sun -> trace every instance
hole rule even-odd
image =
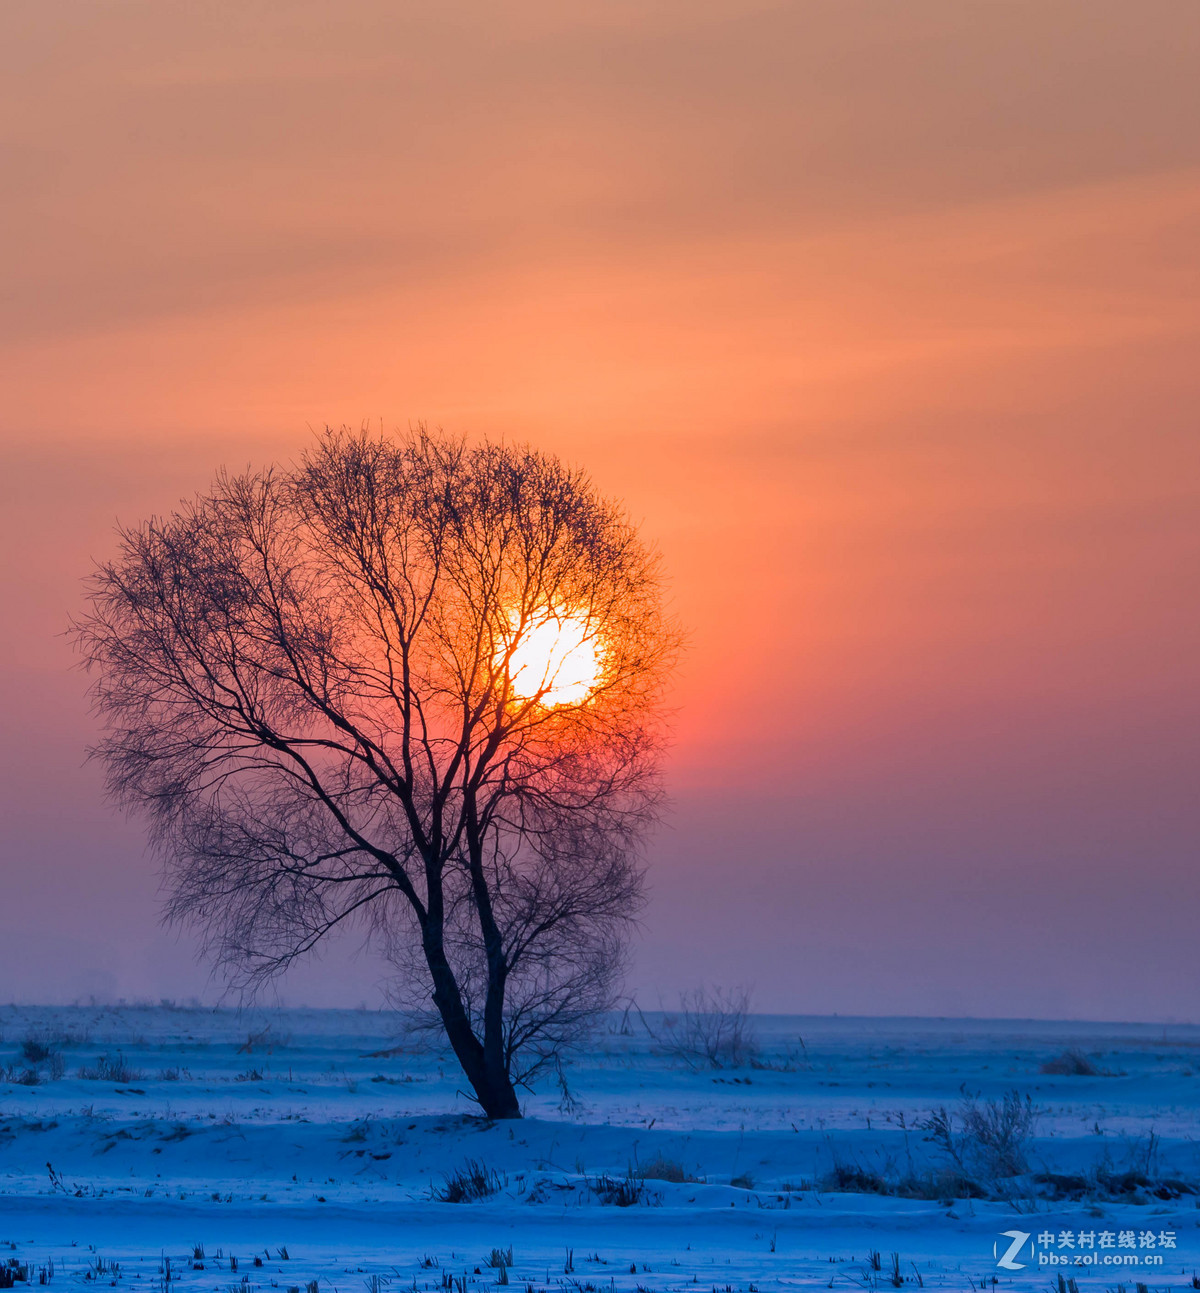
[[[600,655],[593,629],[580,617],[550,613],[543,620],[526,626],[510,656],[508,666],[510,682],[515,696],[527,700],[536,700],[548,707],[576,704],[586,699],[596,688],[600,670]]]

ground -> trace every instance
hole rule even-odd
[[[610,1293],[689,1289],[758,1293],[801,1286],[1041,1289],[1073,1277],[1081,1288],[1200,1288],[1200,1194],[1200,1028],[1190,1026],[766,1017],[755,1021],[760,1050],[754,1062],[717,1070],[664,1053],[664,1017],[614,1017],[566,1070],[570,1099],[553,1080],[528,1095],[523,1121],[490,1124],[474,1116],[461,1077],[443,1053],[406,1044],[393,1015],[370,1011],[217,1011],[162,1006],[0,1008],[0,1219],[0,1264],[34,1281],[190,1291],[331,1290],[479,1290],[505,1283],[536,1293]],[[1014,1089],[1031,1098],[1036,1116],[1025,1177],[982,1198],[896,1185],[957,1179],[922,1125],[939,1106],[959,1116],[968,1096],[982,1109]],[[475,1161],[496,1192],[476,1202],[440,1202],[448,1175]],[[1064,1052],[1084,1056],[1092,1075],[1041,1071]],[[1008,1269],[998,1264],[1013,1241],[1005,1233],[1028,1234]],[[30,1061],[25,1040],[48,1045],[52,1057]]]

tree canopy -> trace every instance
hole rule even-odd
[[[599,495],[584,473],[523,445],[468,442],[422,429],[399,438],[327,430],[292,468],[219,474],[211,490],[167,516],[119,531],[120,554],[90,580],[90,613],[74,626],[106,732],[98,747],[115,798],[146,815],[166,870],[169,918],[193,924],[231,981],[249,986],[284,969],[338,926],[357,923],[393,958],[414,1007],[433,1010],[487,1115],[518,1116],[516,1085],[527,1081],[612,1000],[644,882],[639,843],[660,809],[665,687],[680,639],[664,610],[660,565],[619,506]]]

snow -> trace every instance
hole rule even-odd
[[[1035,1170],[1083,1174],[1100,1163],[1200,1183],[1200,1027],[1038,1022],[760,1017],[758,1064],[733,1070],[692,1069],[663,1053],[637,1016],[613,1019],[567,1069],[572,1105],[552,1082],[528,1096],[524,1121],[489,1125],[477,1117],[446,1054],[404,1043],[393,1014],[368,1011],[219,1011],[163,1006],[0,1008],[0,1065],[21,1073],[21,1039],[38,1033],[60,1037],[65,1073],[35,1086],[0,1084],[0,1260],[54,1267],[53,1281],[162,1289],[165,1257],[178,1290],[272,1289],[379,1290],[491,1289],[500,1272],[485,1263],[492,1249],[514,1249],[509,1281],[517,1290],[780,1290],[800,1286],[887,1287],[893,1251],[907,1287],[1048,1289],[1060,1267],[998,1268],[1010,1231],[1174,1233],[1160,1268],[1060,1268],[1083,1286],[1189,1287],[1200,1262],[1200,1195],[1135,1191],[1128,1201],[945,1200],[834,1192],[825,1187],[835,1162],[894,1176],[940,1165],[939,1151],[916,1126],[937,1106],[957,1107],[965,1092],[990,1100],[1016,1087],[1041,1110],[1029,1156]],[[689,1181],[650,1181],[632,1207],[605,1206],[596,1185],[662,1158],[680,1163]],[[478,1160],[499,1176],[499,1192],[475,1204],[436,1202],[432,1192],[466,1160]],[[1101,1076],[1048,1076],[1039,1067],[1069,1047],[1088,1054]],[[119,1053],[132,1073],[124,1083],[78,1077],[78,1069]],[[882,1254],[880,1272],[867,1265],[871,1249]]]

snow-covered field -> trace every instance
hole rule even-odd
[[[567,1070],[571,1102],[553,1082],[529,1096],[523,1122],[490,1125],[474,1117],[455,1067],[438,1053],[405,1046],[391,1015],[365,1011],[216,1011],[163,1007],[0,1008],[0,1240],[0,1265],[35,1282],[188,1290],[338,1290],[528,1289],[615,1293],[686,1288],[751,1293],[799,1286],[973,1288],[989,1285],[1048,1290],[1060,1274],[1084,1287],[1192,1288],[1200,1256],[1200,1028],[1188,1026],[759,1017],[757,1062],[735,1069],[692,1068],[664,1053],[637,1015],[615,1020]],[[938,1106],[959,1114],[968,1095],[984,1110],[1014,1088],[1032,1098],[1038,1114],[1025,1177],[990,1198],[950,1197],[947,1155],[920,1126]],[[447,1176],[473,1160],[497,1190],[475,1203],[436,1200]],[[1096,1074],[1043,1074],[1044,1063],[1074,1049]],[[1005,1268],[997,1264],[1014,1241],[1003,1232],[1031,1235]],[[53,1054],[32,1064],[21,1048],[28,1038]],[[512,1265],[487,1260],[512,1248]]]

